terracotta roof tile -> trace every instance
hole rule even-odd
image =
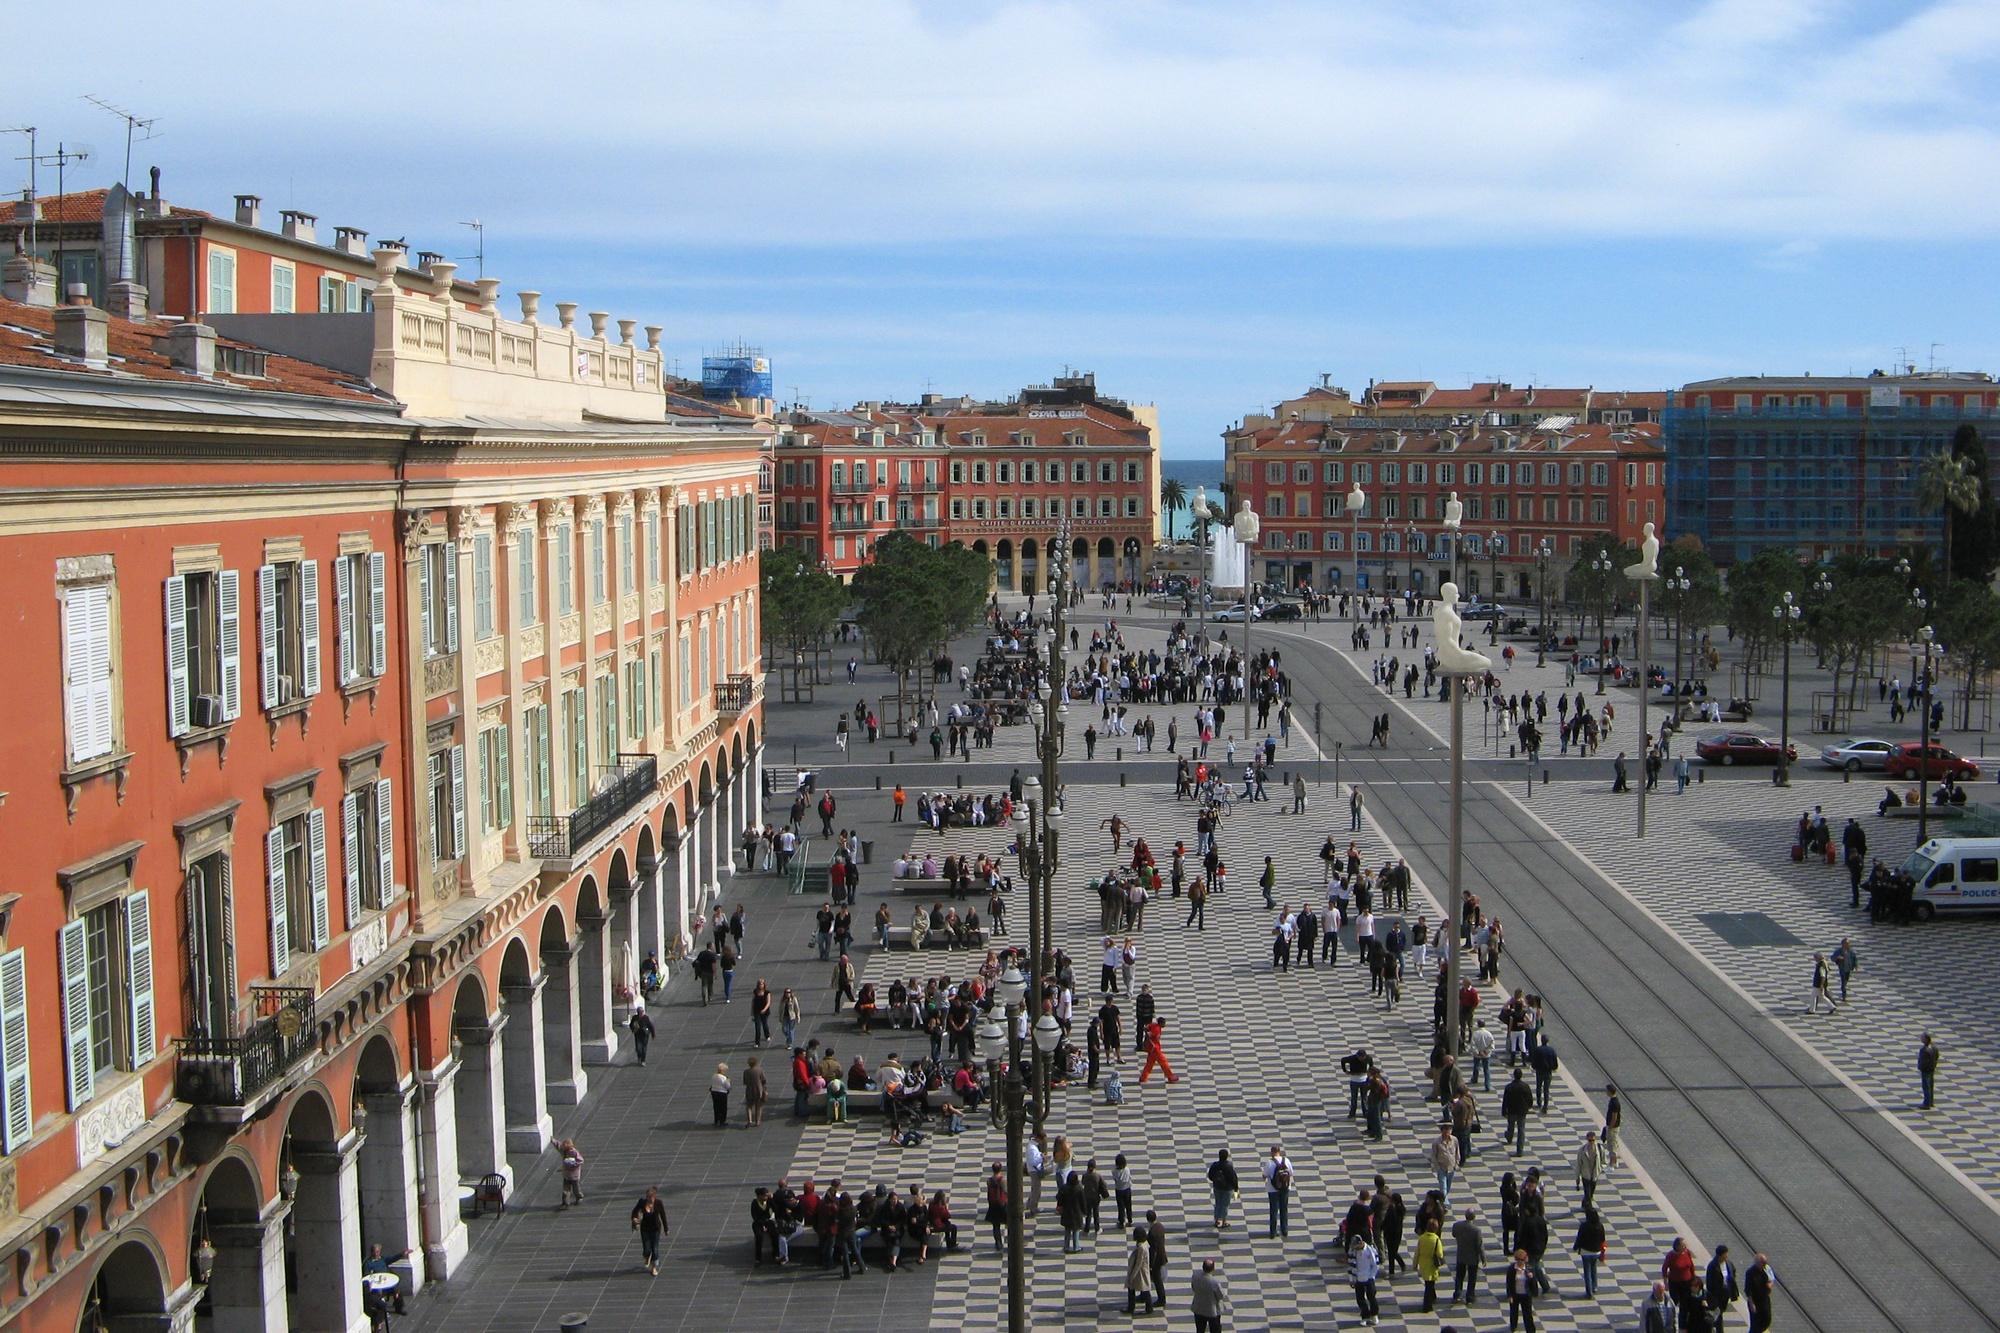
[[[208,382],[173,367],[162,342],[172,324],[111,318],[107,329],[111,364],[106,369],[91,369],[53,353],[54,310],[0,299],[0,366],[62,371],[111,383],[125,377],[174,384],[221,383],[249,390],[300,395],[351,403],[386,405],[391,401],[379,392],[329,368],[273,353],[266,353],[264,377],[233,376],[220,370]],[[217,346],[262,351],[249,344],[218,336]]]

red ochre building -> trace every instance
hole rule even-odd
[[[930,395],[914,406],[863,402],[848,412],[789,411],[778,416],[772,459],[775,544],[797,549],[844,578],[851,577],[883,535],[899,530],[935,545],[956,541],[994,558],[996,587],[1013,593],[1046,587],[1048,545],[1060,519],[1068,515],[1073,576],[1089,587],[1141,578],[1160,528],[1160,470],[1155,410],[1098,395],[1092,374],[1065,376],[999,404]]]
[[[364,1329],[359,1272],[368,1245],[382,1244],[410,1289],[450,1278],[472,1243],[464,1195],[548,1144],[551,1104],[578,1102],[619,1045],[624,997],[646,952],[667,953],[733,868],[726,848],[755,805],[763,741],[756,599],[758,429],[669,391],[656,339],[602,313],[543,324],[532,292],[515,320],[496,310],[497,282],[457,283],[450,263],[417,270],[389,248],[369,257],[366,310],[264,316],[255,329],[119,319],[94,306],[52,307],[53,273],[17,253],[0,298],[0,559],[7,598],[0,773],[0,1323],[35,1333],[93,1328]]]
[[[1427,383],[1373,383],[1358,404],[1337,387],[1320,386],[1224,433],[1227,475],[1237,504],[1248,498],[1262,522],[1252,572],[1259,580],[1325,590],[1432,591],[1450,576],[1453,551],[1442,522],[1453,491],[1464,506],[1457,557],[1462,594],[1522,598],[1538,595],[1537,574],[1545,564],[1551,596],[1559,595],[1561,577],[1590,538],[1609,533],[1619,541],[1637,542],[1648,520],[1671,539],[1664,515],[1664,454],[1657,420],[1665,396],[1477,384],[1466,390],[1441,390]],[[1347,496],[1358,484],[1367,501],[1357,515],[1349,510]]]

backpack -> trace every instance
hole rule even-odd
[[[1273,1192],[1288,1193],[1291,1188],[1293,1180],[1293,1172],[1288,1164],[1281,1164],[1274,1170],[1271,1182]]]

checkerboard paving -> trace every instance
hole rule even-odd
[[[1232,881],[1224,897],[1210,900],[1205,931],[1185,927],[1186,901],[1168,898],[1151,906],[1139,938],[1138,980],[1151,982],[1167,1022],[1165,1046],[1181,1082],[1137,1084],[1130,1005],[1124,1001],[1126,1103],[1116,1108],[1080,1086],[1055,1093],[1049,1127],[1107,1173],[1119,1151],[1131,1161],[1138,1215],[1156,1207],[1169,1231],[1168,1297],[1175,1321],[1185,1318],[1189,1278],[1203,1257],[1218,1257],[1235,1304],[1229,1328],[1314,1330],[1358,1325],[1334,1232],[1356,1189],[1382,1172],[1414,1212],[1433,1179],[1422,1158],[1436,1119],[1421,1099],[1430,1001],[1429,983],[1410,982],[1393,1012],[1371,997],[1348,936],[1338,966],[1275,973],[1270,962],[1270,921],[1255,883],[1264,853],[1277,858],[1282,899],[1323,901],[1317,850],[1328,829],[1273,802],[1237,806],[1220,834]],[[1497,1105],[1501,1067],[1473,1161],[1454,1187],[1454,1204],[1480,1206],[1494,1260],[1478,1308],[1421,1315],[1421,1285],[1407,1273],[1379,1286],[1384,1328],[1499,1328],[1506,1318],[1499,1285],[1497,1182],[1501,1171],[1540,1165],[1551,1178],[1550,1275],[1563,1299],[1543,1302],[1541,1326],[1560,1332],[1621,1322],[1640,1299],[1672,1233],[1663,1208],[1627,1171],[1613,1172],[1596,1196],[1612,1238],[1597,1300],[1585,1301],[1569,1250],[1579,1214],[1566,1163],[1599,1114],[1558,1083],[1551,1111],[1531,1123],[1533,1147],[1520,1158],[1502,1155]],[[960,1137],[934,1136],[916,1148],[893,1147],[874,1119],[806,1130],[790,1178],[949,1189],[970,1256],[950,1258],[937,1273],[933,1330],[991,1329],[1005,1321],[1005,1268],[981,1219],[987,1170],[1004,1155],[1004,1141],[981,1113]],[[1096,823],[1116,810],[1160,854],[1179,836],[1192,844],[1194,808],[1161,790],[1071,787],[1057,930],[1086,989],[1096,981],[1098,907],[1086,880],[1118,861]],[[1123,1326],[1124,1252],[1105,1202],[1105,1230],[1076,1255],[1063,1255],[1050,1182],[1031,1242],[1029,1289],[1037,1326]],[[1378,1054],[1397,1093],[1387,1142],[1371,1145],[1346,1115],[1347,1083],[1337,1061],[1359,1044]],[[1282,1144],[1297,1168],[1289,1238],[1267,1239],[1259,1164],[1273,1143]],[[1232,1230],[1215,1231],[1205,1167],[1226,1145],[1246,1184]],[[882,984],[911,968],[906,956],[873,956],[865,976]],[[1357,838],[1366,864],[1377,866],[1394,853],[1373,827]],[[1420,883],[1411,908],[1437,921],[1437,903]],[[1415,1251],[1412,1229],[1402,1245],[1405,1260]],[[1079,996],[1080,1015],[1095,1005],[1089,994]]]
[[[1847,869],[1813,860],[1794,865],[1788,854],[1799,814],[1821,805],[1837,842],[1848,817],[1859,819],[1870,841],[1870,856],[1897,865],[1916,842],[1916,822],[1876,817],[1881,782],[1799,784],[1789,789],[1734,781],[1697,784],[1678,797],[1667,782],[1648,799],[1648,838],[1635,839],[1632,802],[1595,786],[1562,785],[1539,792],[1532,810],[1610,879],[1721,968],[1825,1060],[1861,1087],[1990,1195],[2000,1194],[2000,1166],[1963,1128],[2000,1115],[2000,1087],[1974,1075],[1974,1052],[1990,1047],[1990,981],[1974,963],[2000,950],[2000,916],[1968,917],[1908,927],[1870,922],[1865,908],[1852,909]],[[1851,938],[1860,958],[1847,1006],[1831,1016],[1806,1016],[1813,951],[1831,954],[1843,937]],[[1802,942],[1796,946],[1731,947],[1697,917],[1717,911],[1762,911]],[[1922,1112],[1915,1063],[1919,1034],[1930,1030],[1942,1046],[1941,1110]]]

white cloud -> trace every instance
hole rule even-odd
[[[1600,237],[1705,237],[1778,245],[1810,238],[1983,238],[2000,228],[1990,106],[2000,52],[2000,5],[1952,0],[1880,17],[1823,0],[1717,0],[1664,28],[1652,6],[1563,0],[1518,7],[1279,2],[1090,4],[1077,0],[942,6],[899,0],[550,5],[509,0],[446,9],[361,0],[342,9],[349,45],[308,76],[297,56],[305,5],[234,2],[187,26],[154,7],[112,2],[106,25],[130,38],[94,55],[86,85],[71,64],[17,68],[0,115],[111,141],[115,130],[76,96],[97,91],[159,118],[168,135],[139,158],[167,163],[169,196],[216,208],[240,188],[388,230],[438,234],[475,210],[501,234],[691,244],[907,244],[1030,237],[1243,239],[1400,245]]]

